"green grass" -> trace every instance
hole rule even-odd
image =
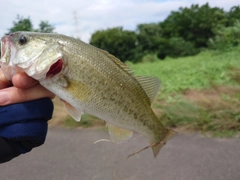
[[[233,82],[228,75],[232,67],[239,67],[240,55],[240,46],[233,51],[220,54],[209,51],[203,52],[196,56],[190,57],[178,58],[176,59],[168,58],[162,61],[151,63],[134,64],[130,64],[130,66],[134,71],[136,75],[150,76],[154,76],[158,77],[161,81],[161,90],[160,97],[162,93],[166,97],[169,93],[176,92],[181,92],[188,89],[200,89],[207,88],[214,84],[214,85],[219,84],[226,85],[233,84]]]
[[[182,127],[192,131],[211,132],[212,136],[225,137],[237,136],[240,129],[240,68],[240,46],[230,52],[219,53],[212,51],[205,51],[196,56],[180,58],[176,59],[168,58],[165,60],[151,63],[133,64],[129,63],[130,66],[134,71],[136,75],[151,76],[158,77],[161,81],[161,87],[159,93],[158,99],[153,107],[161,112],[159,116],[162,122],[166,125],[175,128]]]

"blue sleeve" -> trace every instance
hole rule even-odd
[[[32,148],[36,147],[44,143],[46,137],[48,126],[47,121],[51,119],[53,111],[53,105],[52,101],[48,98],[44,98],[36,100],[22,103],[21,103],[0,107],[0,162],[8,156],[10,156],[7,159],[11,159],[21,154],[26,153],[32,150]]]

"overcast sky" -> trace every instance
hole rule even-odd
[[[232,7],[240,4],[240,0],[211,0],[207,1],[203,0],[2,0],[0,14],[1,19],[0,26],[0,38],[13,26],[13,21],[16,20],[17,14],[24,17],[30,17],[35,29],[41,20],[48,20],[50,24],[54,26],[57,33],[59,33],[71,36],[80,37],[83,41],[88,42],[91,36],[91,34],[97,30],[110,28],[118,26],[123,26],[124,29],[135,30],[137,24],[144,23],[159,22],[164,20],[169,15],[171,11],[175,11],[179,9],[179,7],[190,7],[192,3],[202,5],[209,1],[210,7],[220,7],[227,11]]]

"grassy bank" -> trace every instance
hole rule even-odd
[[[161,93],[165,95],[169,93],[176,92],[180,92],[189,89],[200,89],[207,88],[213,85],[233,85],[234,83],[229,75],[230,70],[234,68],[239,67],[240,55],[240,47],[239,47],[230,52],[220,53],[209,51],[203,52],[197,55],[198,56],[179,58],[176,59],[168,58],[165,60],[152,63],[133,64],[129,64],[134,71],[136,75],[157,76],[161,81]]]
[[[169,59],[152,63],[136,64],[130,64],[131,68],[134,69],[135,74],[139,75],[156,76],[161,80],[161,88],[159,94],[158,99],[154,104],[154,108],[159,114],[160,119],[168,126],[178,128],[180,127],[188,130],[195,131],[210,132],[216,136],[233,136],[237,135],[240,128],[240,85],[240,64],[240,47],[238,47],[230,52],[220,53],[209,51],[203,52],[197,56],[174,59]]]

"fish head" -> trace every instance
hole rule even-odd
[[[1,40],[1,57],[0,62],[1,68],[6,77],[10,80],[12,79],[13,75],[19,72],[24,72],[30,76],[37,80],[46,79],[44,78],[50,77],[57,74],[62,70],[63,66],[62,58],[63,56],[60,45],[56,41],[46,34],[27,32],[18,32],[8,35],[4,36]]]

